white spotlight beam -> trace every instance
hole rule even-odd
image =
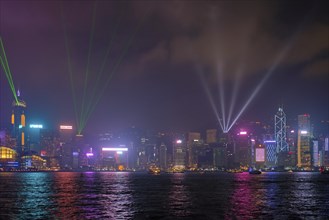
[[[227,121],[226,132],[227,130],[228,132],[231,119],[233,112],[234,107],[235,107],[237,95],[238,93],[241,80],[242,69],[241,66],[237,72],[236,71],[235,77],[233,89],[231,97],[229,109]]]
[[[219,67],[217,71],[217,75],[219,84],[219,90],[220,104],[222,116],[223,122],[223,130],[225,133],[226,128],[225,105],[225,99],[224,88],[223,77],[223,73]]]
[[[229,127],[228,131],[232,128],[235,123],[239,118],[248,106],[258,93],[259,91],[263,86],[267,80],[272,74],[275,70],[291,46],[291,44],[288,44],[281,52],[276,59],[274,63],[269,70],[262,79],[250,96],[238,114],[235,118],[232,123]]]
[[[217,120],[218,121],[220,126],[223,131],[224,131],[224,128],[219,116],[218,111],[215,104],[212,96],[204,78],[203,73],[200,67],[197,67],[198,71],[197,71],[201,80],[202,85],[206,93],[208,99],[210,103]]]

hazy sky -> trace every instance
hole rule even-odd
[[[268,75],[267,79],[240,118],[247,119],[269,121],[276,112],[279,105],[283,104],[288,117],[296,118],[298,114],[309,113],[314,120],[328,119],[329,83],[328,3],[324,1],[145,1],[32,1],[8,1],[0,0],[0,34],[4,43],[15,86],[21,90],[21,94],[28,105],[28,117],[33,124],[38,122],[54,126],[63,123],[75,123],[74,100],[76,100],[78,116],[82,108],[90,103],[90,117],[86,125],[86,132],[122,128],[132,125],[163,130],[192,130],[217,126],[217,121],[204,86],[208,88],[221,118],[220,93],[224,91],[225,118],[227,118],[232,95],[236,84],[236,102],[232,109],[232,119],[236,116],[259,83]],[[1,86],[0,91],[2,128],[8,123],[13,98],[3,71],[1,68]],[[72,70],[73,90],[68,66],[68,55],[65,43],[66,36],[69,50]],[[105,63],[104,59],[110,41],[112,46]],[[103,75],[98,74],[103,64]],[[206,83],[203,87],[202,77]]]

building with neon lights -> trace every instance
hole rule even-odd
[[[40,132],[40,143],[41,151],[45,153],[42,154],[46,157],[47,161],[47,167],[48,167],[52,170],[59,170],[62,164],[62,148],[59,136],[59,132],[47,129],[42,129]]]
[[[173,168],[179,170],[184,170],[186,167],[187,152],[186,151],[186,145],[181,139],[177,139],[179,140],[174,141],[173,146]]]
[[[27,143],[26,124],[26,108],[27,106],[24,100],[22,100],[20,96],[20,92],[18,89],[17,93],[18,101],[14,100],[12,103],[12,107],[13,107],[11,118],[12,130],[12,136],[16,141],[16,150],[20,158],[21,158],[29,151]],[[22,159],[21,162],[21,167],[25,167],[25,163]]]
[[[274,117],[274,125],[275,131],[274,131],[276,143],[276,155],[277,153],[276,160],[276,165],[279,166],[283,166],[287,165],[287,158],[289,150],[288,148],[287,139],[286,134],[287,136],[286,129],[287,125],[286,124],[286,115],[284,112],[282,107],[280,107]]]
[[[17,161],[17,155],[16,151],[12,149],[7,147],[1,146],[0,149],[0,170],[3,171],[9,171],[13,169],[17,169],[19,165]]]
[[[310,122],[310,115],[306,114],[302,115],[298,115],[298,130],[297,151],[297,167],[302,168],[310,169],[312,165],[312,157],[311,152],[312,154],[311,145],[311,140],[312,134]]]
[[[167,146],[163,143],[162,142],[159,148],[159,166],[161,170],[167,170]]]
[[[276,160],[277,155],[276,150],[276,141],[274,140],[266,140],[268,141],[264,141],[265,151],[265,165],[268,167],[275,167],[277,159]]]
[[[187,135],[187,144],[188,166],[190,168],[196,168],[198,164],[198,155],[197,152],[199,147],[200,149],[201,143],[200,145],[201,134],[197,132],[189,132]]]
[[[250,135],[248,132],[243,130],[243,131],[238,132],[235,138],[235,151],[234,158],[235,164],[239,166],[240,167],[247,167],[251,166],[252,162],[252,145]]]
[[[123,170],[128,168],[128,148],[124,145],[117,147],[102,147],[101,150],[101,160],[100,169],[103,170],[111,171],[119,170]]]

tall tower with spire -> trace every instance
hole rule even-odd
[[[275,127],[274,125],[275,131],[276,151],[277,154],[276,161],[277,166],[281,166],[284,165],[284,160],[285,160],[289,150],[288,147],[286,135],[286,126],[287,128],[286,121],[286,115],[283,110],[283,107],[279,107],[278,112],[274,115]]]
[[[12,107],[13,107],[11,118],[12,130],[12,137],[15,138],[16,142],[16,149],[21,158],[22,157],[23,157],[28,150],[26,147],[26,118],[25,114],[26,108],[26,103],[25,101],[21,99],[21,95],[19,89],[17,92],[17,102],[15,99],[12,103]],[[21,166],[23,165],[22,163]]]

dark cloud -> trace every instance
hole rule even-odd
[[[121,55],[124,48],[139,22],[143,22],[123,60],[112,79],[91,119],[91,127],[104,122],[103,127],[109,126],[107,121],[113,121],[113,125],[134,123],[141,124],[147,120],[149,126],[170,126],[170,117],[176,121],[175,127],[205,123],[198,114],[211,115],[195,66],[200,66],[204,69],[213,91],[217,89],[216,73],[220,70],[231,86],[237,72],[242,72],[241,94],[238,99],[241,103],[268,70],[278,61],[276,70],[271,77],[268,88],[275,88],[271,82],[284,82],[288,78],[302,84],[309,78],[316,78],[324,82],[328,81],[328,16],[325,9],[328,4],[324,1],[282,1],[179,1],[97,1],[94,40],[90,66],[91,74],[88,91],[105,85],[106,78],[111,74],[111,69]],[[31,112],[36,118],[44,113],[49,120],[58,121],[72,119],[73,111],[63,25],[66,25],[71,54],[76,92],[83,91],[87,59],[94,1],[0,1],[0,34],[4,41],[15,84],[21,87],[29,100]],[[113,47],[106,63],[102,80],[96,85],[96,76],[104,58],[106,49],[115,30],[116,34],[113,39]],[[325,94],[327,87],[325,83],[314,90],[314,95]],[[286,83],[281,85],[282,91],[290,93],[290,86]],[[6,91],[5,79],[2,75],[2,90]],[[7,105],[11,98],[6,98],[1,101]],[[322,95],[322,104],[328,97]],[[268,94],[272,91],[264,89],[264,94]],[[10,106],[2,111],[10,112]],[[329,108],[326,103],[324,109]],[[54,110],[61,106],[59,111]],[[40,101],[46,99],[50,102]],[[327,118],[327,113],[322,113]]]

